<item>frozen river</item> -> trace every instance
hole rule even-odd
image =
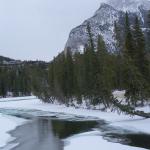
[[[73,116],[61,113],[53,113],[35,110],[26,110],[6,109],[0,109],[0,113],[13,116],[20,118],[22,118],[28,120],[26,123],[18,127],[13,131],[9,133],[16,138],[1,150],[7,150],[9,146],[15,143],[20,143],[17,145],[13,147],[12,150],[35,150],[33,149],[40,150],[63,150],[70,144],[68,138],[72,137],[80,137],[82,134],[95,131],[97,138],[102,138],[106,141],[113,143],[120,143],[124,145],[132,146],[141,148],[150,149],[150,136],[149,134],[139,133],[132,133],[127,130],[124,130],[120,128],[116,128],[111,126],[106,122],[102,120],[98,120],[95,118],[89,118],[78,116]],[[87,141],[87,145],[89,145],[90,141]],[[100,146],[99,149],[101,148]],[[82,146],[81,149],[82,150]]]

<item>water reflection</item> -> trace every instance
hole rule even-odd
[[[17,137],[16,142],[20,144],[12,150],[63,150],[64,144],[62,140],[61,139],[65,138],[74,134],[81,133],[79,132],[88,131],[92,129],[97,123],[96,121],[73,121],[57,120],[53,120],[46,118],[39,118],[25,125],[18,127],[17,130],[11,132],[14,137]]]
[[[103,138],[108,141],[114,143],[120,143],[125,145],[129,145],[131,146],[143,148],[150,149],[150,135],[145,133],[133,133],[129,130],[124,129],[120,128],[116,128],[108,125],[103,125],[105,126],[99,126],[99,131],[100,129],[103,134]]]
[[[61,139],[67,138],[68,137],[74,134],[75,134],[88,131],[90,130],[98,124],[96,121],[73,121],[57,120],[52,120],[52,125],[54,134]]]
[[[15,131],[11,133],[16,137],[17,137],[16,141],[20,143],[18,146],[13,149],[14,150],[63,150],[63,145],[62,141],[60,141],[58,137],[54,136],[52,129],[52,127],[51,120],[43,119],[37,119],[30,123],[20,127]]]

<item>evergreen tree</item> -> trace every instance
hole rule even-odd
[[[66,80],[67,82],[66,75],[67,74],[66,61],[65,55],[66,54],[62,53],[57,56],[59,57],[57,57],[53,60],[54,64],[54,70],[53,68],[54,72],[54,90],[55,96],[54,94],[55,98],[57,98],[58,100],[62,100],[60,101],[65,103],[66,100],[65,99],[67,95],[67,87]]]
[[[0,72],[0,96],[5,97],[7,93],[7,83],[6,85],[7,81],[5,84],[6,78],[6,74],[5,70],[1,69]]]
[[[142,31],[142,29],[140,27],[140,23],[138,17],[135,18],[134,30],[134,34],[135,48],[135,59],[134,57],[135,64],[139,70],[140,72],[147,81],[150,80],[149,75],[150,77],[149,70],[149,66],[150,68],[148,60],[146,56],[146,46],[144,34]]]
[[[63,80],[66,80],[66,84],[65,82],[66,87],[66,91],[65,95],[70,98],[71,98],[74,93],[74,67],[73,60],[71,52],[71,49],[69,48],[68,47],[65,59],[65,69],[64,67],[65,73],[65,79]]]
[[[97,68],[96,52],[95,51],[93,40],[91,29],[89,24],[88,23],[87,29],[89,41],[87,46],[85,46],[84,55],[84,80],[85,94],[90,100],[93,95],[95,91],[96,76]]]
[[[148,29],[147,34],[147,42],[146,40],[147,44],[147,50],[150,55],[150,10],[148,11],[147,20],[147,25]]]
[[[110,58],[109,54],[106,47],[105,43],[102,37],[102,36],[99,35],[98,37],[97,52],[98,62],[98,66],[97,79],[95,83],[97,86],[97,91],[96,89],[98,96],[97,94],[98,99],[96,100],[100,100],[97,102],[105,104],[106,107],[108,107],[111,102],[112,96],[112,83],[113,85],[112,81],[113,71],[111,67],[110,61],[109,57]]]
[[[135,55],[135,50],[133,37],[130,27],[130,23],[127,11],[126,13],[125,20],[125,44],[124,55],[128,55],[127,56],[132,58],[130,59],[134,59]]]
[[[88,42],[88,46],[92,49],[94,50],[94,45],[93,36],[91,28],[90,23],[87,24],[87,28]]]
[[[137,104],[137,101],[141,101],[142,102],[148,98],[148,86],[145,80],[145,78],[143,78],[143,76],[145,64],[143,66],[144,56],[145,55],[144,52],[145,46],[144,37],[139,24],[138,18],[135,19],[135,23],[134,30],[133,35],[134,33],[134,42],[133,41],[133,38],[132,33],[130,29],[128,17],[127,13],[126,16],[126,35],[125,42],[124,61],[124,80],[126,91],[126,96],[129,104],[130,102],[135,105]],[[134,43],[134,46],[133,45],[133,44]],[[141,55],[141,59],[140,57]]]
[[[147,88],[147,82],[146,84],[145,80],[142,75],[139,71],[139,70],[134,63],[134,62],[130,57],[126,57],[124,63],[125,63],[124,66],[124,81],[126,86],[125,87],[126,93],[125,95],[127,99],[126,99],[129,105],[133,105],[136,106],[137,104],[137,102],[141,102],[143,105],[144,100],[147,100],[149,93],[147,90],[148,86]]]
[[[51,102],[53,102],[54,92],[54,62],[53,61],[49,64],[48,75],[48,80],[49,88],[50,98]]]
[[[115,70],[116,74],[116,77],[115,82],[116,80],[116,85],[115,85],[117,89],[121,90],[122,88],[123,90],[123,57],[122,59],[123,55],[122,57],[123,53],[122,55],[123,51],[122,53],[123,49],[123,40],[121,34],[121,30],[118,24],[117,23],[116,21],[114,24],[114,32],[115,36],[113,37],[115,37],[116,45],[116,57],[115,66],[116,70],[115,68],[116,72]]]
[[[84,77],[85,73],[84,75],[85,71],[84,62],[83,56],[84,58],[84,54],[79,54],[81,53],[77,52],[74,54],[74,87],[75,97],[76,97],[79,104],[83,103],[82,102],[82,96],[84,95],[85,89],[84,84],[85,86],[84,82],[85,84],[85,77],[84,79],[85,75]]]
[[[121,34],[121,29],[119,25],[118,25],[116,21],[114,23],[114,38],[116,42],[115,45],[116,50],[117,54],[119,54],[120,55],[123,48],[123,46],[121,45],[123,45],[122,42],[123,44],[123,40]]]

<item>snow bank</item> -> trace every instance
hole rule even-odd
[[[35,99],[37,97],[35,96],[28,96],[24,97],[12,97],[4,98],[0,98],[0,102],[14,101],[26,100]]]
[[[79,108],[77,109],[74,107],[67,107],[64,105],[60,105],[50,104],[44,103],[38,99],[35,99],[27,101],[25,100],[18,101],[0,102],[0,108],[18,109],[22,109],[39,110],[53,112],[60,113],[64,113],[72,115],[76,115],[86,117],[92,117],[107,120],[105,121],[114,122],[123,120],[127,120],[131,119],[132,120],[133,118],[127,115],[118,115],[117,113],[109,112],[102,112],[99,110],[95,110]],[[140,119],[140,117],[133,117],[136,119]]]
[[[149,133],[150,135],[150,119],[141,119],[139,120],[135,120],[123,121],[111,123],[112,126],[120,127],[125,129],[134,131],[135,132],[140,132]]]
[[[84,150],[93,150],[91,149],[97,150],[101,150],[99,149],[104,150],[146,150],[142,148],[140,148],[129,146],[124,145],[117,143],[112,143],[107,141],[102,138],[102,136],[100,136],[100,132],[96,131],[92,132],[89,132],[82,134],[79,135],[71,138],[69,138],[66,140],[66,144],[64,150],[78,150],[82,148]]]
[[[19,119],[15,117],[12,117],[5,115],[0,114],[0,148],[5,146],[11,139],[14,139],[7,133],[12,130],[13,130],[18,126],[26,122],[25,121],[24,119]]]

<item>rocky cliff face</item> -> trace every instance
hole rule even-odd
[[[129,17],[131,22],[131,24],[133,24],[135,16],[138,15],[143,29],[146,33],[147,27],[147,22],[146,18],[148,13],[148,10],[150,10],[150,1],[146,0],[111,0],[106,3],[102,3],[99,9],[95,12],[94,16],[86,20],[79,26],[73,29],[70,33],[68,40],[66,44],[66,48],[69,47],[71,48],[73,52],[78,51],[82,51],[84,47],[88,42],[88,37],[86,28],[88,23],[90,24],[93,36],[93,37],[95,44],[97,40],[97,36],[100,34],[102,35],[106,43],[108,48],[111,52],[115,50],[114,44],[115,46],[114,33],[114,23],[115,21],[119,24],[123,31],[125,13],[126,11],[129,13]]]

